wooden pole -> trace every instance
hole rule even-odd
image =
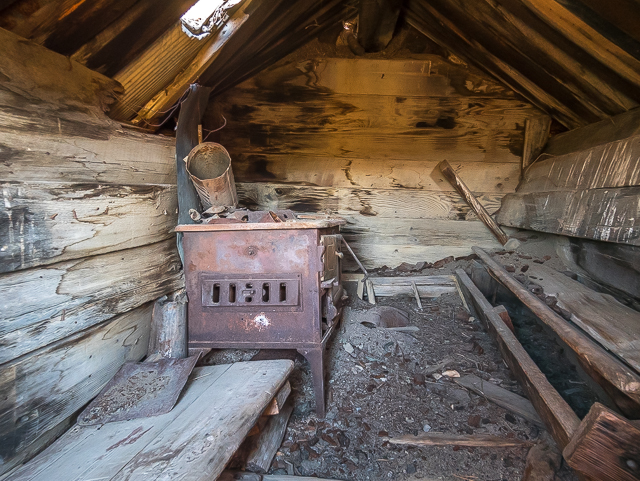
[[[481,292],[461,268],[456,271],[462,292],[468,303],[496,341],[503,358],[522,386],[551,435],[561,449],[567,445],[578,427],[580,420],[571,408],[555,389],[521,345],[519,341],[502,320]]]
[[[455,172],[447,161],[444,160],[437,165],[443,175],[470,206],[479,218],[491,231],[502,245],[506,244],[509,239],[507,235],[499,226],[489,213],[473,194],[462,180]]]
[[[187,300],[185,290],[181,290],[167,296],[160,297],[154,304],[148,354],[151,356],[157,353],[160,358],[184,358],[188,357],[187,318]]]
[[[484,251],[478,247],[472,247],[474,251],[498,280],[509,289],[538,317],[560,337],[575,353],[580,364],[587,374],[600,384],[622,412],[631,417],[640,416],[640,376],[620,361],[611,355],[584,333],[554,312],[542,301],[526,289]]]

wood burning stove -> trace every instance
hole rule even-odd
[[[343,293],[341,284],[342,244],[338,226],[345,222],[341,220],[318,220],[263,223],[204,224],[178,226],[176,230],[183,233],[184,262],[188,297],[188,312],[189,346],[199,348],[295,349],[307,359],[310,365],[314,382],[317,415],[323,417],[325,412],[323,355],[325,346],[340,318]]]

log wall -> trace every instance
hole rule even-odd
[[[184,285],[172,229],[177,224],[174,140],[127,129],[108,119],[102,110],[119,92],[119,84],[74,62],[0,29],[0,44],[7,47],[0,61],[0,240],[0,466],[0,474],[25,461],[57,437],[70,423],[74,414],[91,400],[126,360],[140,360],[147,351],[153,300]]]
[[[307,48],[298,52],[264,72],[215,98],[205,118],[205,127],[212,129],[227,121],[225,128],[209,137],[222,143],[230,152],[241,203],[251,208],[288,208],[303,212],[331,212],[345,217],[349,223],[342,229],[366,267],[396,266],[403,262],[432,262],[445,257],[470,255],[472,246],[499,247],[498,243],[435,167],[446,158],[491,213],[497,210],[504,195],[514,191],[519,180],[525,120],[542,117],[542,113],[507,89],[464,65],[430,54],[412,54],[410,59],[397,55],[392,60],[378,57],[340,58]]]

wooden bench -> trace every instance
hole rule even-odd
[[[286,381],[293,368],[293,362],[288,360],[270,360],[195,368],[178,402],[172,411],[164,415],[96,426],[74,426],[59,439],[28,463],[14,470],[4,481],[59,480],[71,481],[102,480],[215,480],[257,420]]]

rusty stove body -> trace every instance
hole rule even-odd
[[[324,347],[340,318],[343,293],[341,282],[341,238],[338,227],[343,221],[322,221],[309,222],[180,225],[176,230],[184,232],[183,247],[188,300],[189,346],[202,348],[295,349],[307,359],[311,367],[315,390],[316,412],[320,417],[324,417]]]

